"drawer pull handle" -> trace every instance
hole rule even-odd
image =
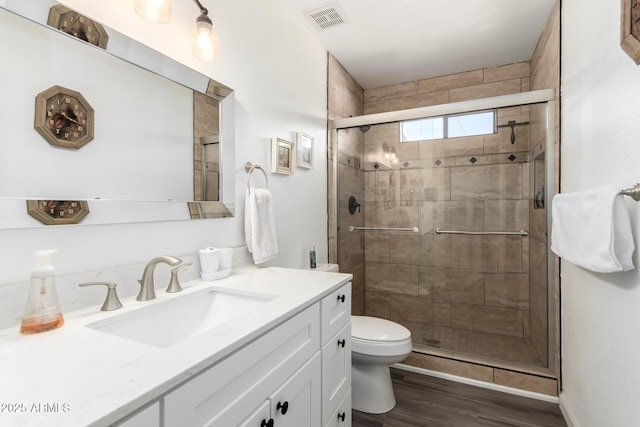
[[[342,421],[343,423],[345,420],[346,414],[347,413],[343,412],[339,414],[338,415],[338,419]]]
[[[274,421],[273,419],[269,419],[269,421],[267,421],[264,419],[263,418],[261,425],[261,427],[273,427],[274,425]]]
[[[344,303],[345,301],[345,295],[343,294],[344,295],[339,295],[338,298],[338,300]]]
[[[339,346],[343,348],[344,348],[346,344],[346,340],[344,339],[338,341],[338,346]]]
[[[288,410],[289,403],[286,401],[283,403],[278,402],[276,409],[281,411],[281,415],[285,415]]]

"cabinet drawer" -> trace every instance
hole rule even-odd
[[[326,297],[321,302],[321,341],[323,345],[332,337],[337,333],[350,321],[351,313],[351,283],[347,284]]]
[[[351,389],[349,389],[341,402],[338,407],[325,424],[325,427],[352,427],[351,398]]]
[[[201,425],[226,427],[236,425],[247,417],[248,413],[234,410],[234,402],[241,400],[245,412],[258,407],[273,390],[273,384],[281,384],[319,350],[319,306],[315,304],[241,349],[227,358],[188,381],[164,397],[164,427],[200,426]]]
[[[351,387],[351,323],[349,322],[342,330],[328,341],[322,348],[322,367],[323,379],[322,388],[323,424],[327,422],[343,399],[346,393]]]

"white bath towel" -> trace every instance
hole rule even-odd
[[[271,192],[267,189],[248,187],[246,191],[245,208],[245,239],[249,252],[252,253],[255,264],[260,264],[276,258],[278,253],[278,249],[275,226],[275,220],[273,212]]]
[[[630,270],[634,268],[632,257],[634,250],[634,242],[627,208],[623,197],[615,186],[601,189],[555,195],[552,204],[552,218],[551,249],[558,256],[574,264],[595,272],[609,273]]]

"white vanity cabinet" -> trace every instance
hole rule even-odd
[[[321,301],[322,375],[322,426],[351,426],[351,401],[350,397],[351,383],[351,284],[349,283],[326,297]]]
[[[313,356],[319,352],[319,304],[317,303],[244,347],[229,357],[211,367],[164,396],[164,427],[207,426],[229,427],[247,423],[247,416],[263,408],[267,400],[271,409],[276,409],[278,399],[282,399],[281,405],[288,401],[289,410],[296,416],[298,410],[293,403],[305,399],[298,394],[308,393],[309,414],[317,413],[320,418],[320,382],[319,361],[314,373]],[[271,415],[265,414],[266,423],[275,416]],[[261,423],[259,419],[255,426],[259,427]],[[287,418],[288,413],[280,418]],[[303,423],[297,426],[308,425]]]

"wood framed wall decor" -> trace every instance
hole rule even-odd
[[[81,93],[74,90],[55,85],[37,95],[36,100],[34,125],[36,130],[52,145],[67,148],[78,149],[89,142],[94,138],[94,110]]]
[[[300,168],[313,169],[314,138],[311,136],[303,132],[297,132],[297,139],[296,143],[297,147],[296,160],[297,158],[297,166]]]
[[[621,48],[633,59],[636,64],[640,64],[640,0],[622,0],[621,7]]]
[[[27,200],[27,210],[30,215],[42,223],[46,225],[78,224],[83,218],[89,214],[89,209],[88,202],[83,200]]]
[[[290,175],[294,173],[293,165],[295,161],[295,143],[280,138],[274,137],[272,140],[272,163],[271,172],[281,174]]]
[[[47,24],[48,25],[103,49],[106,49],[108,41],[108,35],[105,29],[102,25],[79,13],[67,7],[60,5],[56,5],[50,8]]]

